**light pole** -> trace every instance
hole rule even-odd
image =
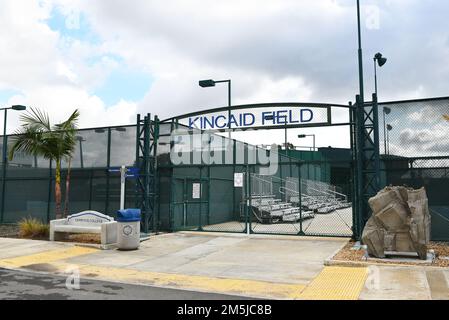
[[[363,67],[363,55],[362,48],[361,27],[361,23],[360,4],[360,0],[357,0],[357,9],[358,31],[358,51],[359,73],[359,84],[360,92],[361,106],[358,106],[362,108],[363,108],[364,104],[364,88]]]
[[[384,107],[383,110],[383,118],[384,136],[384,151],[386,155],[387,153],[387,130],[386,119],[386,115],[389,115],[391,113],[391,109],[387,107]]]
[[[5,196],[6,176],[7,154],[7,111],[10,110],[20,111],[24,111],[26,110],[26,106],[20,105],[13,105],[13,106],[6,108],[1,108],[0,111],[4,111],[4,123],[3,144],[3,150],[2,154],[3,158],[2,177],[3,178],[2,185],[2,194],[1,213],[1,217],[0,221],[3,221],[4,210],[5,204]]]
[[[374,57],[374,66],[375,84],[375,89],[376,97],[378,93],[377,74],[377,65],[380,67],[384,66],[386,64],[387,60],[387,58],[383,57],[383,55],[381,53],[377,53]]]
[[[86,141],[87,140],[83,138],[85,137],[80,136],[76,136],[76,138],[79,142],[80,152],[80,158],[81,166],[82,170],[84,168],[83,151],[82,146],[82,142]]]
[[[1,108],[0,111],[4,111],[4,125],[3,144],[3,163],[5,164],[7,161],[7,111],[10,110],[20,111],[24,111],[26,110],[26,106],[19,105],[15,105],[7,108]]]
[[[314,134],[300,134],[302,135],[298,135],[299,140],[300,139],[303,139],[309,137],[313,137],[313,150],[315,153],[316,149],[316,135]]]
[[[218,83],[227,83],[228,85],[228,125],[229,135],[229,139],[231,139],[231,126],[230,122],[231,114],[231,105],[232,107],[231,100],[231,80],[220,80],[216,81],[211,79],[207,80],[203,80],[199,81],[199,86],[203,88],[214,87]]]
[[[388,151],[388,155],[390,155],[390,134],[389,134],[393,129],[392,125],[388,124],[387,127],[387,137]]]

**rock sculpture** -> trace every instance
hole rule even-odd
[[[368,248],[369,255],[379,258],[386,258],[385,252],[416,252],[421,260],[427,260],[427,246],[430,240],[430,231],[431,219],[428,207],[428,201],[425,188],[417,190],[410,189],[403,187],[387,187],[381,191],[374,197],[369,200],[369,204],[372,210],[373,214],[366,225],[362,235],[362,241]]]

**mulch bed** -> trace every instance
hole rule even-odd
[[[1,237],[12,238],[19,238],[19,229],[18,225],[12,224],[3,224],[1,225],[0,226],[0,239]]]
[[[352,250],[355,244],[354,242],[350,242],[334,256],[332,260],[338,261],[355,262],[366,262],[365,253],[365,249],[356,250]],[[430,265],[437,267],[449,267],[449,260],[444,258],[449,256],[449,243],[435,242],[431,242],[429,246],[428,245],[428,250],[434,250],[436,256],[435,261]],[[391,261],[385,259],[381,264],[391,264],[414,265],[423,265],[419,263],[414,264],[414,263]],[[376,264],[376,261],[370,261],[370,263]]]
[[[67,236],[67,239],[63,242],[72,242],[90,244],[101,244],[101,238],[99,234],[72,234]],[[19,229],[18,225],[12,224],[2,224],[0,227],[0,238],[21,238],[19,235]],[[44,238],[40,237],[38,238],[33,238],[30,240],[44,240],[49,241],[48,237]]]

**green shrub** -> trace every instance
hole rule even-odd
[[[23,218],[19,223],[19,236],[23,238],[30,238],[32,239],[37,238],[41,239],[44,238],[48,238],[49,234],[49,225],[43,223],[39,220],[35,218]]]

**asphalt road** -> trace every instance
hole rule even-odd
[[[79,289],[68,290],[66,286],[66,277],[0,269],[0,300],[131,300],[232,300],[238,300],[245,299],[244,297],[180,290],[137,285],[123,284],[92,280],[80,280]]]

